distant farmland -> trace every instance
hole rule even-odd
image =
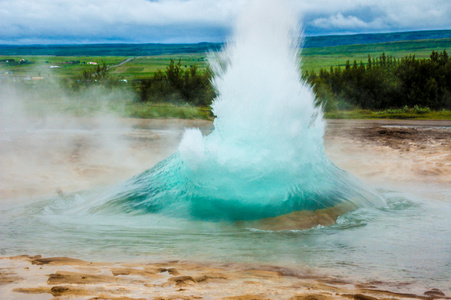
[[[88,62],[104,63],[111,66],[113,74],[129,80],[145,78],[166,67],[169,63],[170,59],[181,60],[182,67],[187,68],[195,64],[201,69],[206,68],[206,56],[208,52],[221,50],[224,44],[200,43],[198,44],[115,44],[79,45],[0,45],[0,78],[11,77],[45,77],[60,78],[76,76],[85,70],[92,67]],[[303,69],[317,71],[322,68],[328,69],[330,66],[345,65],[347,60],[367,62],[368,54],[375,58],[384,52],[395,57],[400,58],[412,54],[419,58],[427,57],[432,50],[439,51],[451,49],[451,29],[440,31],[428,31],[395,33],[310,37],[306,38],[303,51]],[[18,62],[22,59],[28,63],[7,63],[8,58]],[[130,58],[134,58],[123,65],[115,66]]]

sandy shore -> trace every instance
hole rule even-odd
[[[408,284],[384,282],[352,282],[342,278],[334,278],[315,274],[308,270],[288,269],[271,266],[242,264],[216,265],[179,261],[163,262],[130,262],[102,263],[90,262],[69,258],[46,258],[25,255],[0,258],[0,299],[311,299],[451,299],[438,289],[419,290]],[[2,203],[28,201],[57,194],[114,184],[150,167],[176,150],[183,127],[199,127],[207,134],[212,127],[211,122],[201,121],[149,120],[124,119],[114,121],[113,128],[88,120],[66,123],[64,129],[76,130],[69,135],[64,131],[55,130],[62,122],[48,123],[49,131],[39,131],[26,134],[21,131],[3,134],[0,149],[0,192]],[[451,121],[338,121],[330,120],[325,137],[326,154],[339,166],[372,185],[429,193],[451,187]]]

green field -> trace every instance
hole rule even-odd
[[[181,59],[182,66],[188,68],[193,65],[197,65],[201,69],[206,67],[205,55],[193,54],[179,54],[177,55],[165,55],[138,57],[122,57],[118,56],[92,57],[83,56],[79,57],[69,56],[0,56],[0,60],[9,59],[14,59],[19,62],[22,58],[32,63],[28,64],[16,65],[9,65],[4,63],[0,63],[0,78],[5,78],[44,77],[47,79],[61,79],[65,77],[72,78],[78,76],[84,71],[94,67],[87,62],[105,63],[111,67],[111,73],[121,78],[133,80],[145,78],[150,76],[158,70],[166,68],[171,59]],[[133,58],[128,62],[118,66],[115,66],[131,58]],[[74,61],[80,61],[79,64],[70,63]],[[55,66],[59,68],[50,68]]]
[[[372,57],[378,57],[384,52],[388,55],[398,58],[402,58],[409,55],[414,55],[418,58],[427,58],[432,51],[441,51],[451,49],[451,39],[434,39],[430,40],[405,41],[360,45],[352,45],[317,48],[305,48],[302,53],[304,66],[304,70],[313,70],[317,71],[323,68],[327,69],[331,66],[345,65],[347,60],[367,63],[368,55]]]
[[[182,67],[189,67],[196,64],[201,69],[207,67],[206,54],[202,53],[172,54],[149,56],[51,56],[26,56],[14,56],[4,55],[0,56],[0,60],[11,59],[18,61],[24,59],[32,63],[13,66],[4,63],[0,63],[1,78],[10,77],[20,78],[24,76],[53,78],[60,79],[66,77],[74,77],[80,75],[82,71],[93,67],[88,62],[106,63],[111,66],[111,73],[119,77],[129,80],[147,78],[158,70],[163,69],[169,64],[170,59],[181,60]],[[451,39],[446,39],[440,39],[409,41],[404,41],[374,44],[352,45],[304,49],[302,53],[304,70],[313,70],[317,71],[322,68],[329,69],[330,66],[345,65],[347,60],[354,60],[366,62],[369,54],[374,58],[384,53],[400,58],[413,54],[420,58],[428,57],[432,50],[439,51],[451,48]],[[121,66],[114,66],[130,58],[134,58]],[[69,63],[72,61],[80,61],[80,64]],[[51,65],[60,67],[51,69]]]
[[[140,79],[145,78],[150,76],[160,69],[165,69],[169,64],[171,59],[177,60],[181,58],[181,63],[183,68],[189,68],[190,66],[197,65],[201,70],[207,66],[206,57],[205,55],[197,54],[179,54],[177,55],[165,55],[138,57],[133,58],[130,62],[115,68],[111,73],[116,75],[121,76],[126,79]]]
[[[95,57],[59,56],[29,56],[26,55],[22,56],[0,56],[0,60],[9,59],[14,59],[19,62],[22,59],[31,62],[30,64],[10,65],[6,63],[0,63],[0,70],[2,71],[0,74],[4,77],[6,72],[13,72],[8,76],[15,77],[23,77],[27,76],[32,77],[58,78],[69,77],[75,77],[82,73],[82,71],[93,67],[87,63],[90,62],[95,62],[102,63],[104,62],[108,65],[115,65],[127,59],[128,57]],[[70,63],[74,61],[81,61],[78,64]],[[53,66],[57,66],[59,68],[50,68]]]

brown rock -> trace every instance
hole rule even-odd
[[[330,300],[335,299],[334,297],[326,295],[318,294],[311,294],[309,295],[300,295],[294,296],[289,300]]]
[[[194,281],[199,283],[200,282],[205,282],[207,281],[209,277],[205,275],[200,276],[194,277]]]
[[[446,296],[444,292],[439,289],[435,288],[433,288],[423,293],[426,294],[424,295],[435,297],[444,297]]]
[[[222,298],[224,300],[269,300],[271,299],[267,298],[256,295],[246,294],[248,295],[234,296],[233,296]]]
[[[37,256],[35,257],[31,257],[31,263],[34,265],[44,265],[48,264],[57,265],[83,265],[90,264],[87,262],[82,260],[70,258],[68,257],[59,257],[41,258],[41,256]]]
[[[63,284],[87,284],[106,283],[117,282],[116,278],[112,276],[102,275],[94,275],[81,273],[69,272],[58,272],[50,275],[47,281],[48,285]]]
[[[193,277],[189,276],[175,276],[177,277],[173,277],[169,278],[168,282],[173,282],[177,285],[185,285],[187,284],[196,282]]]
[[[62,295],[70,289],[68,287],[60,286],[55,286],[53,287],[52,287],[50,291],[52,295],[56,297],[56,296],[60,296]]]
[[[132,275],[148,277],[154,277],[159,276],[154,273],[155,272],[150,271],[137,269],[129,268],[120,268],[116,269],[113,269],[111,270],[114,276],[125,275]]]
[[[14,292],[29,294],[34,294],[49,293],[50,291],[48,287],[39,287],[35,288],[19,288],[13,289],[13,293]]]
[[[18,255],[16,256],[8,257],[9,259],[14,260],[28,260],[36,258],[41,258],[41,255],[32,256],[26,255]]]
[[[354,294],[353,297],[354,299],[359,300],[377,300],[378,298],[366,295],[360,294]]]
[[[139,298],[121,297],[114,297],[104,296],[100,296],[98,297],[91,298],[88,300],[147,300],[144,298]]]
[[[198,296],[192,296],[194,295],[188,296],[183,296],[178,295],[174,296],[158,297],[153,298],[153,300],[195,300],[202,299],[202,297]]]
[[[16,282],[20,280],[22,280],[22,278],[17,276],[16,275],[15,273],[5,272],[1,271],[3,272],[0,272],[0,286]]]
[[[254,277],[261,278],[278,278],[280,277],[280,273],[276,271],[272,271],[255,269],[248,269],[250,270],[246,270],[245,273],[246,275],[250,275]]]
[[[163,273],[163,272],[167,272],[171,275],[174,275],[175,276],[180,274],[177,269],[173,268],[158,268],[158,272]]]

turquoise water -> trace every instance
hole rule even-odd
[[[382,201],[380,196],[366,188],[357,180],[325,159],[322,163],[314,164],[305,163],[301,172],[295,175],[279,171],[260,174],[256,177],[250,172],[235,172],[231,170],[222,170],[221,166],[212,164],[207,168],[202,168],[200,176],[185,163],[178,152],[149,170],[132,178],[123,184],[103,193],[93,200],[87,200],[84,209],[75,205],[75,209],[84,210],[86,214],[107,212],[115,214],[161,214],[167,216],[207,221],[231,221],[254,220],[278,216],[302,210],[314,211],[344,203],[349,204],[350,209],[365,205],[370,205],[373,198]]]

